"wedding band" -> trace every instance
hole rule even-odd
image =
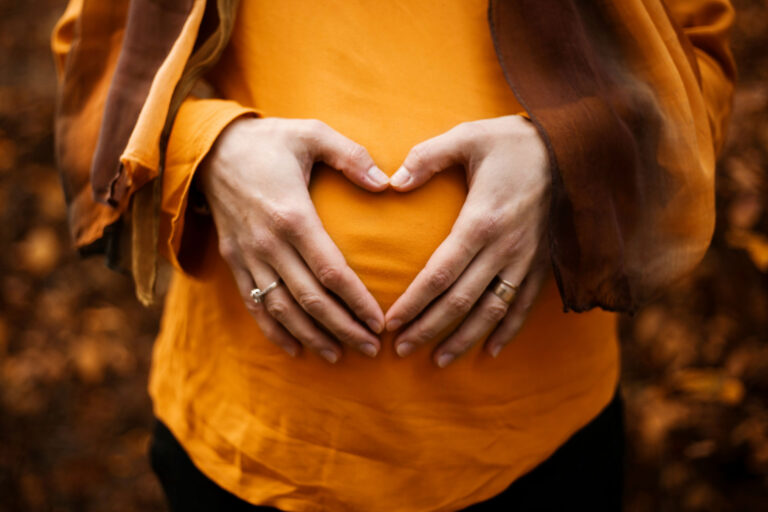
[[[511,283],[496,275],[496,282],[490,286],[492,286],[492,292],[502,299],[508,304],[512,302],[517,294],[518,286]]]
[[[250,293],[251,298],[257,303],[261,303],[263,301],[262,297],[277,286],[280,280],[278,277],[278,280],[272,283],[267,287],[263,290],[257,288],[253,288]]]

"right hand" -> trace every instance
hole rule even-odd
[[[352,316],[328,291],[332,291],[364,322],[377,334],[383,329],[384,315],[377,302],[345,260],[342,254],[323,227],[307,190],[314,162],[321,161],[342,172],[349,180],[367,190],[377,192],[388,188],[388,178],[375,164],[364,148],[317,120],[274,118],[239,118],[225,128],[200,166],[196,178],[208,202],[218,234],[220,253],[231,268],[243,301],[266,337],[295,357],[303,345],[335,363],[341,356],[341,346],[312,321],[312,316],[338,340],[374,358],[380,347],[380,340]],[[249,295],[254,287],[265,288],[279,277],[283,280],[257,303]]]

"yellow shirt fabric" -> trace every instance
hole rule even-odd
[[[382,333],[382,350],[374,360],[349,349],[335,366],[306,350],[294,360],[265,338],[243,305],[228,267],[218,254],[215,237],[197,237],[185,223],[187,195],[194,171],[222,129],[240,115],[319,119],[367,148],[379,167],[391,176],[414,145],[461,122],[512,114],[522,110],[503,77],[493,46],[486,18],[487,0],[456,1],[320,2],[250,0],[242,3],[229,48],[209,78],[222,99],[188,99],[181,109],[170,140],[163,205],[163,251],[175,267],[154,352],[149,388],[155,411],[181,442],[198,468],[225,489],[254,504],[269,505],[287,511],[431,512],[456,510],[492,497],[545,459],[572,434],[596,416],[612,397],[618,381],[619,361],[614,315],[601,311],[565,315],[554,279],[550,276],[521,333],[494,359],[481,350],[482,340],[451,366],[440,370],[429,358],[434,343],[401,360],[393,350],[394,333]],[[385,311],[407,287],[451,229],[468,192],[463,168],[446,169],[416,191],[372,193],[356,187],[336,170],[318,164],[309,185],[310,196],[328,233]],[[194,253],[194,269],[181,262],[186,251]]]

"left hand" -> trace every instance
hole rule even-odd
[[[390,179],[390,186],[399,191],[409,191],[427,182],[433,174],[456,164],[463,165],[467,172],[468,195],[449,235],[433,253],[425,267],[385,314],[386,329],[392,331],[412,320],[430,306],[394,340],[396,352],[404,357],[421,345],[448,334],[432,356],[436,364],[442,368],[451,363],[495,327],[484,347],[494,358],[519,329],[540,289],[547,271],[546,243],[544,234],[548,212],[551,181],[546,147],[531,122],[523,117],[512,115],[463,123],[442,134],[413,147],[399,170]],[[487,288],[497,275],[521,287],[509,305]],[[459,318],[464,318],[454,332],[442,332]],[[445,291],[433,305],[429,303]]]

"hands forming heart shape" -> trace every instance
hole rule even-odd
[[[206,196],[219,236],[219,251],[231,269],[244,302],[266,337],[295,357],[303,345],[333,363],[342,356],[338,340],[374,358],[380,349],[380,340],[373,333],[403,329],[394,340],[396,353],[403,358],[427,343],[440,339],[432,357],[437,365],[444,368],[486,335],[485,348],[494,358],[519,330],[546,277],[547,259],[544,236],[549,205],[550,177],[545,146],[531,123],[521,116],[505,116],[460,124],[442,134],[413,146],[399,170],[390,178],[378,168],[364,148],[317,120],[273,118],[239,118],[225,129],[197,171],[196,180]],[[458,163],[466,169],[469,193],[450,232],[402,295],[384,313],[324,229],[308,193],[311,168],[319,160],[340,171],[351,181],[366,190],[378,192],[390,187],[405,193],[424,184],[436,173]],[[516,296],[509,304],[487,289],[497,275],[520,286]],[[257,303],[249,296],[256,283],[263,287],[279,279],[284,282]],[[335,293],[370,330],[354,318],[328,291]],[[313,318],[329,331],[318,328]]]

